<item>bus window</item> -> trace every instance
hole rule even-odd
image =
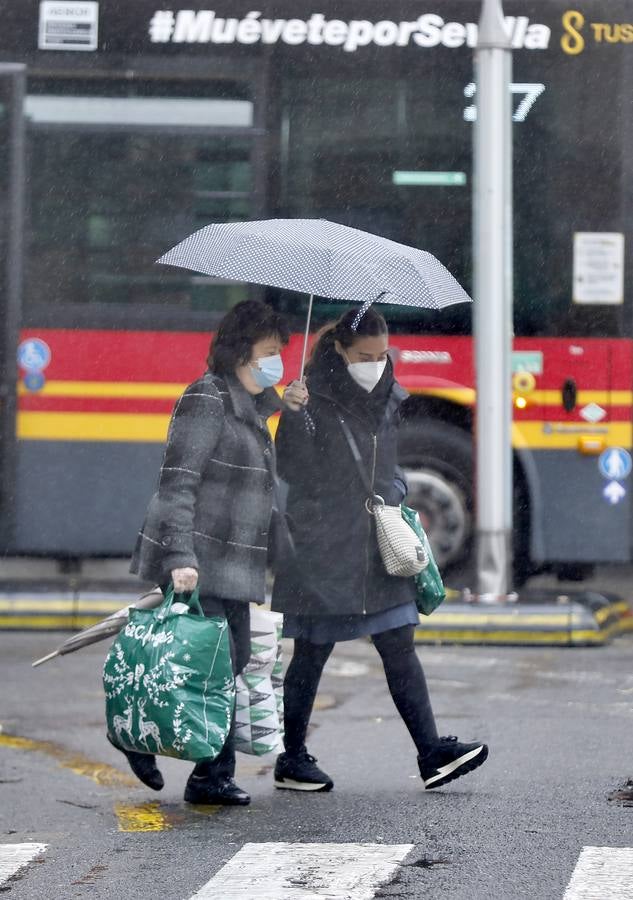
[[[179,270],[166,270],[154,264],[158,256],[189,233],[213,221],[240,221],[253,217],[253,103],[242,86],[223,83],[221,89],[213,82],[187,82],[186,92],[176,84],[138,82],[66,83],[31,82],[25,108],[29,133],[30,207],[27,226],[26,310],[75,306],[177,307],[181,312],[226,309],[244,296],[245,288]]]

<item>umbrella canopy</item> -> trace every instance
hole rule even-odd
[[[157,262],[182,267],[209,275],[299,291],[328,298],[365,303],[379,300],[385,303],[440,309],[461,302],[469,302],[470,298],[449,271],[431,254],[373,234],[321,219],[273,219],[269,220],[209,225],[197,231],[163,255]]]
[[[299,291],[327,298],[361,303],[360,318],[372,303],[378,302],[440,310],[455,303],[470,302],[470,298],[457,281],[432,254],[390,240],[380,236],[321,219],[272,219],[268,220],[209,225],[195,232],[166,253],[157,261],[213,276]],[[304,349],[304,362],[309,326],[308,319]]]
[[[130,609],[152,609],[160,605],[164,599],[163,595],[159,588],[155,588],[150,592],[141,596],[138,600],[116,612],[94,625],[88,627],[66,639],[57,649],[32,663],[32,667],[36,667],[57,657],[71,653],[81,648],[100,641],[117,634],[127,623]]]

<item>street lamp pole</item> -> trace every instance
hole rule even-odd
[[[508,595],[511,569],[512,497],[512,460],[511,437],[512,413],[511,378],[512,320],[512,196],[511,43],[505,30],[501,0],[483,0],[475,58],[477,112],[474,133],[474,319],[477,401],[476,425],[477,543],[477,590],[481,600],[501,601]]]

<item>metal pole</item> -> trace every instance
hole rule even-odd
[[[480,600],[501,601],[508,596],[511,567],[512,494],[512,460],[511,437],[512,409],[511,384],[512,309],[512,130],[510,94],[511,72],[511,44],[505,29],[501,0],[483,0],[477,47],[475,53],[477,114],[474,133],[474,250],[475,339],[477,400],[476,426],[477,538],[477,588]]]
[[[7,203],[4,210],[6,234],[4,268],[4,282],[0,288],[1,306],[4,319],[4,332],[0,357],[0,444],[2,451],[2,469],[0,479],[0,507],[2,511],[2,521],[0,527],[0,552],[7,552],[14,537],[17,470],[16,418],[17,414],[17,370],[16,355],[21,324],[23,265],[24,248],[23,243],[24,218],[25,144],[24,100],[26,92],[26,65],[19,63],[0,63],[0,80],[3,95],[8,101],[7,141],[9,161],[6,188]]]

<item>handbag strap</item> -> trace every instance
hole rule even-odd
[[[349,446],[356,464],[364,486],[368,493],[368,499],[373,499],[375,495],[374,487],[371,483],[365,469],[358,445],[354,437],[352,432],[347,423],[340,415],[339,420],[341,428]]]

